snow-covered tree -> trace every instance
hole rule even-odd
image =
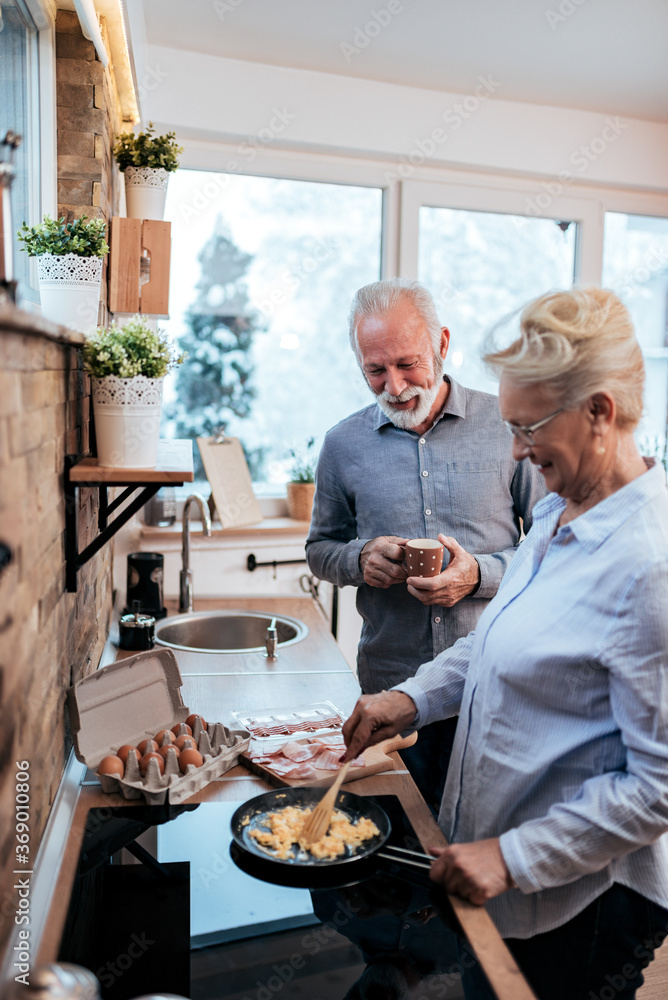
[[[254,334],[261,324],[258,315],[250,306],[245,277],[253,257],[237,247],[222,219],[218,215],[212,234],[198,256],[200,276],[196,286],[196,298],[185,315],[185,331],[179,338],[179,346],[189,355],[179,370],[176,381],[176,399],[171,408],[170,416],[175,422],[176,437],[191,438],[212,434],[233,417],[246,418],[250,412],[255,394],[252,382],[253,366],[250,353]]]

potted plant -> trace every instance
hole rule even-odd
[[[64,218],[56,220],[45,214],[43,223],[30,227],[24,222],[17,235],[28,255],[37,258],[37,263],[42,313],[48,320],[85,332],[97,325],[103,260],[109,249],[105,238],[106,222],[100,219],[89,219],[85,216],[66,224]]]
[[[124,132],[118,136],[113,148],[113,154],[125,179],[127,218],[154,219],[163,219],[169,173],[176,170],[179,164],[178,156],[184,151],[176,142],[174,131],[156,137],[151,121],[146,130],[140,133]]]
[[[83,348],[84,368],[92,375],[92,391],[98,461],[100,465],[118,468],[152,468],[156,466],[164,376],[185,359],[185,354],[177,354],[165,335],[153,329],[143,317],[136,315],[121,326],[113,324],[108,328],[98,328],[95,334],[88,338]]]
[[[317,454],[315,450],[315,440],[312,436],[306,443],[306,447],[302,452],[292,448],[290,452],[293,462],[289,472],[290,478],[286,486],[287,491],[288,513],[291,518],[303,521],[310,521],[315,487],[315,472],[317,461]]]

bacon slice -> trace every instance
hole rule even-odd
[[[279,776],[300,780],[306,780],[318,778],[318,771],[325,770],[337,771],[341,766],[340,759],[346,749],[340,733],[322,738],[315,737],[307,741],[291,740],[282,747],[272,751],[256,749],[248,751],[251,760],[272,770]],[[351,767],[360,767],[365,765],[364,757],[361,755],[352,762]]]
[[[306,761],[311,759],[320,753],[322,749],[321,746],[310,743],[302,743],[295,741],[290,741],[282,747],[282,754],[290,760],[297,763]]]
[[[305,762],[293,767],[286,776],[294,779],[307,780],[311,780],[317,778],[317,773],[314,767],[307,762]]]
[[[273,762],[270,769],[279,776],[298,780],[314,779],[317,773],[311,764],[304,762],[296,764],[293,762],[285,760],[284,762]]]
[[[338,770],[340,766],[340,754],[330,750],[325,750],[318,756],[318,768],[326,770]]]

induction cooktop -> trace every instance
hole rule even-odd
[[[269,883],[231,856],[230,818],[239,803],[207,803],[191,806],[133,806],[90,810],[58,959],[84,965],[98,976],[103,1000],[131,1000],[146,993],[166,992],[197,1000],[389,1000],[462,998],[460,976],[463,948],[447,898],[425,875],[380,859],[337,886],[302,888]],[[418,850],[422,849],[397,796],[375,796],[392,823],[391,843]]]

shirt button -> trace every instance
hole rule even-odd
[[[434,619],[434,623],[438,624],[441,622],[441,618],[440,616],[436,616]]]
[[[430,516],[432,512],[431,509],[427,508],[425,511],[425,515]]]
[[[405,930],[409,930],[410,928],[410,924],[406,923],[403,925],[403,929]]]
[[[422,471],[422,475],[423,477],[427,477],[429,476],[429,472],[425,470]]]
[[[427,441],[423,438],[422,437],[419,441],[420,446],[421,445],[424,445],[426,442]]]

